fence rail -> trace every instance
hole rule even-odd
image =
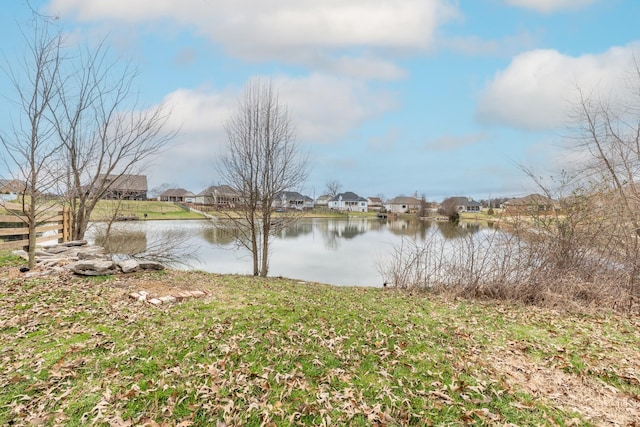
[[[5,212],[0,214],[0,250],[20,249],[29,245],[29,235],[28,222],[26,216],[20,214],[22,211],[22,205],[13,203],[1,203],[0,208],[4,208]],[[44,211],[39,214],[39,224],[36,228],[36,244],[57,240],[59,243],[69,241],[71,237],[71,220],[69,208],[63,209],[49,209]]]

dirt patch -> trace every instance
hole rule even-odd
[[[535,363],[523,354],[519,354],[509,351],[503,353],[493,354],[487,359],[496,372],[503,375],[506,382],[515,389],[529,394],[537,398],[552,402],[556,406],[579,413],[589,421],[600,426],[637,426],[640,419],[640,400],[637,396],[628,394],[612,386],[594,379],[566,372],[557,368],[543,366]]]

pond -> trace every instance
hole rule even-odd
[[[450,239],[476,233],[482,234],[482,228],[477,223],[465,223],[456,227],[446,222],[438,222],[402,220],[384,221],[372,218],[352,217],[343,219],[303,218],[288,227],[272,239],[269,262],[269,276],[281,276],[295,279],[339,285],[372,286],[383,286],[383,277],[377,268],[392,254],[394,246],[401,244],[403,238],[421,241],[427,238]],[[160,241],[169,242],[176,254],[185,257],[186,264],[175,264],[173,268],[190,269],[227,274],[252,274],[251,256],[248,250],[237,246],[233,231],[211,220],[184,220],[180,221],[143,221],[114,223],[115,237],[111,243],[127,248],[120,251],[143,252],[149,250]],[[106,225],[98,223],[92,225],[87,233],[87,239],[92,243],[101,244],[100,237]]]

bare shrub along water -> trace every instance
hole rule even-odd
[[[378,267],[386,282],[405,289],[416,289],[452,293],[470,297],[483,297],[518,300],[529,303],[568,308],[592,308],[637,311],[637,252],[629,253],[628,248],[619,243],[621,236],[612,232],[611,226],[595,210],[570,212],[570,208],[578,211],[575,200],[571,206],[565,206],[553,215],[531,215],[509,218],[509,222],[503,222],[508,228],[508,232],[495,228],[487,228],[476,234],[461,234],[458,238],[445,240],[428,237],[420,241],[404,238],[401,243],[394,246],[393,255]]]

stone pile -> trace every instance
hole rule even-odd
[[[167,295],[158,297],[154,297],[146,291],[140,291],[131,293],[129,297],[138,301],[147,302],[150,304],[155,305],[168,304],[178,302],[188,298],[200,298],[206,296],[207,292],[199,290],[189,291],[182,290],[177,292],[172,295]]]
[[[121,273],[129,273],[141,270],[161,270],[165,267],[159,262],[129,259],[116,262],[111,259],[100,246],[88,245],[86,241],[82,240],[62,243],[54,246],[43,247],[36,250],[36,261],[37,271],[27,272],[24,277],[42,276],[62,273],[67,270],[79,275],[88,276],[97,276]],[[12,252],[28,261],[28,253],[22,250]]]
[[[164,266],[160,263],[153,261],[149,261],[129,259],[116,262],[111,259],[100,246],[89,245],[84,240],[63,243],[53,246],[38,248],[36,252],[36,270],[25,272],[25,277],[34,277],[65,273],[69,271],[81,276],[96,276],[135,272],[141,270],[163,270]],[[188,298],[200,298],[209,294],[205,291],[197,290],[173,290],[171,295],[157,296],[141,289],[128,295],[131,298],[154,306],[178,302]],[[12,252],[28,261],[28,255],[26,251],[21,250]]]

